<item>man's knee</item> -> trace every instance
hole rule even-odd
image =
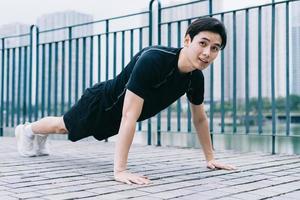
[[[57,121],[55,131],[57,134],[67,134],[68,132],[65,126],[65,124],[63,118],[64,117],[59,117],[59,119]]]

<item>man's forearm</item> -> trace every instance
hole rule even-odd
[[[203,121],[194,122],[194,126],[195,126],[197,132],[198,138],[200,142],[205,155],[206,160],[209,161],[213,159],[214,159],[213,151],[212,146],[210,135],[208,122],[207,120],[203,120]]]
[[[118,172],[126,170],[127,166],[128,153],[133,140],[135,129],[136,122],[134,119],[126,118],[122,118],[122,119],[116,143],[114,161],[114,172]]]

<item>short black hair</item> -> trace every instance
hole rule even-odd
[[[226,45],[227,40],[227,36],[226,29],[223,23],[217,19],[212,17],[202,17],[204,18],[199,18],[191,23],[188,28],[186,32],[185,36],[189,35],[193,41],[194,36],[203,31],[208,31],[219,34],[221,37],[222,41],[221,45],[221,49],[224,49]]]

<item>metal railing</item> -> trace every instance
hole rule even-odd
[[[240,133],[262,135],[272,135],[272,152],[275,153],[275,136],[298,136],[295,132],[291,131],[291,66],[291,60],[296,52],[291,53],[291,39],[298,36],[291,34],[291,21],[295,20],[296,27],[298,18],[293,19],[292,15],[299,6],[299,0],[294,0],[270,3],[236,10],[213,13],[214,1],[210,0],[201,0],[169,6],[161,6],[160,1],[151,0],[147,11],[140,12],[122,16],[47,30],[41,30],[37,25],[32,25],[28,34],[12,36],[1,38],[0,103],[0,136],[4,134],[3,127],[12,127],[21,122],[36,120],[47,115],[61,115],[75,103],[83,91],[95,83],[115,77],[124,67],[133,55],[144,47],[155,44],[181,47],[185,29],[196,17],[213,16],[224,22],[228,33],[228,45],[216,61],[208,70],[204,71],[206,82],[206,104],[209,108],[208,112],[212,140],[215,133],[225,134],[236,134]],[[148,145],[152,142],[151,133],[157,131],[157,145],[161,145],[161,132],[194,132],[191,124],[191,112],[185,96],[157,115],[156,120],[152,118],[138,124],[138,131],[148,131]],[[277,103],[280,96],[284,96],[285,106],[284,113],[279,113]],[[18,45],[12,45],[9,41],[15,39],[26,38]],[[300,115],[299,110],[292,110],[296,117]],[[283,116],[285,126],[277,121]],[[282,83],[286,86],[284,90],[277,85]],[[49,40],[55,33],[61,36]],[[286,77],[279,76],[284,72]],[[133,25],[133,21],[141,25]],[[293,69],[298,64],[294,62]]]

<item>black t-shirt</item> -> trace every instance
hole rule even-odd
[[[198,70],[188,73],[181,73],[178,68],[178,59],[181,48],[172,48],[160,46],[154,46],[145,48],[136,54],[120,74],[115,78],[106,82],[105,87],[105,112],[113,109],[117,119],[121,117],[126,88],[145,100],[144,103],[141,114],[138,120],[139,121],[152,117],[162,110],[166,108],[186,93],[189,100],[193,104],[198,105],[202,103],[204,98],[204,77],[202,71]]]

